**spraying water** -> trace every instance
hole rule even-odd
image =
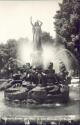
[[[42,66],[45,70],[48,66],[50,62],[53,62],[55,71],[58,72],[59,72],[59,65],[61,61],[64,63],[68,71],[72,70],[77,68],[77,61],[76,59],[70,51],[66,49],[65,48],[64,46],[59,44],[60,45],[53,44],[49,42],[46,42],[44,45],[41,40],[42,31],[41,29],[42,23],[41,21],[37,21],[33,24],[32,20],[31,18],[31,22],[33,33],[33,41],[29,41],[28,39],[23,39],[19,40],[22,42],[19,42],[19,57],[23,63],[24,65],[26,62],[30,62],[33,67],[38,67],[36,66],[42,65]]]
[[[18,49],[18,57],[17,57],[21,62],[21,64],[25,64],[26,62],[30,62],[31,64],[31,57],[32,59],[31,55],[33,52],[33,48],[32,41],[30,41],[26,38],[21,38],[17,41],[19,41],[18,44],[19,42]]]

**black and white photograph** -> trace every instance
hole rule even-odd
[[[0,125],[80,125],[80,0],[25,0],[21,1],[15,0],[8,1],[2,0],[4,1],[0,1]]]

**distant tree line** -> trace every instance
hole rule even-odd
[[[12,71],[11,70],[15,68],[17,66],[16,62],[17,64],[16,60],[17,56],[17,46],[18,48],[17,41],[14,39],[10,39],[5,43],[7,44],[0,44],[0,76],[3,77],[8,77],[6,76],[10,74],[8,73]]]

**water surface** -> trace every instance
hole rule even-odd
[[[53,116],[57,115],[55,116],[70,115],[79,115],[80,98],[79,93],[79,87],[70,87],[70,101],[66,104],[59,104],[57,103],[49,105],[50,104],[36,105],[29,105],[17,102],[16,103],[7,101],[4,100],[4,93],[2,90],[0,93],[0,116],[3,117],[20,117],[35,116]]]

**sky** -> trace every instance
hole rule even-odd
[[[43,1],[0,1],[0,43],[7,43],[5,42],[9,39],[18,39],[22,37],[26,38],[27,36],[31,41],[32,39],[32,27],[30,23],[30,17],[32,16],[33,21],[34,23],[37,19],[42,21],[43,23],[42,27],[42,31],[50,32],[50,34],[54,39],[55,37],[55,31],[53,23],[54,19],[53,18],[56,13],[57,10],[59,10],[59,5],[57,4],[62,2],[62,0],[55,0],[51,1],[47,0],[47,1],[45,0]]]

